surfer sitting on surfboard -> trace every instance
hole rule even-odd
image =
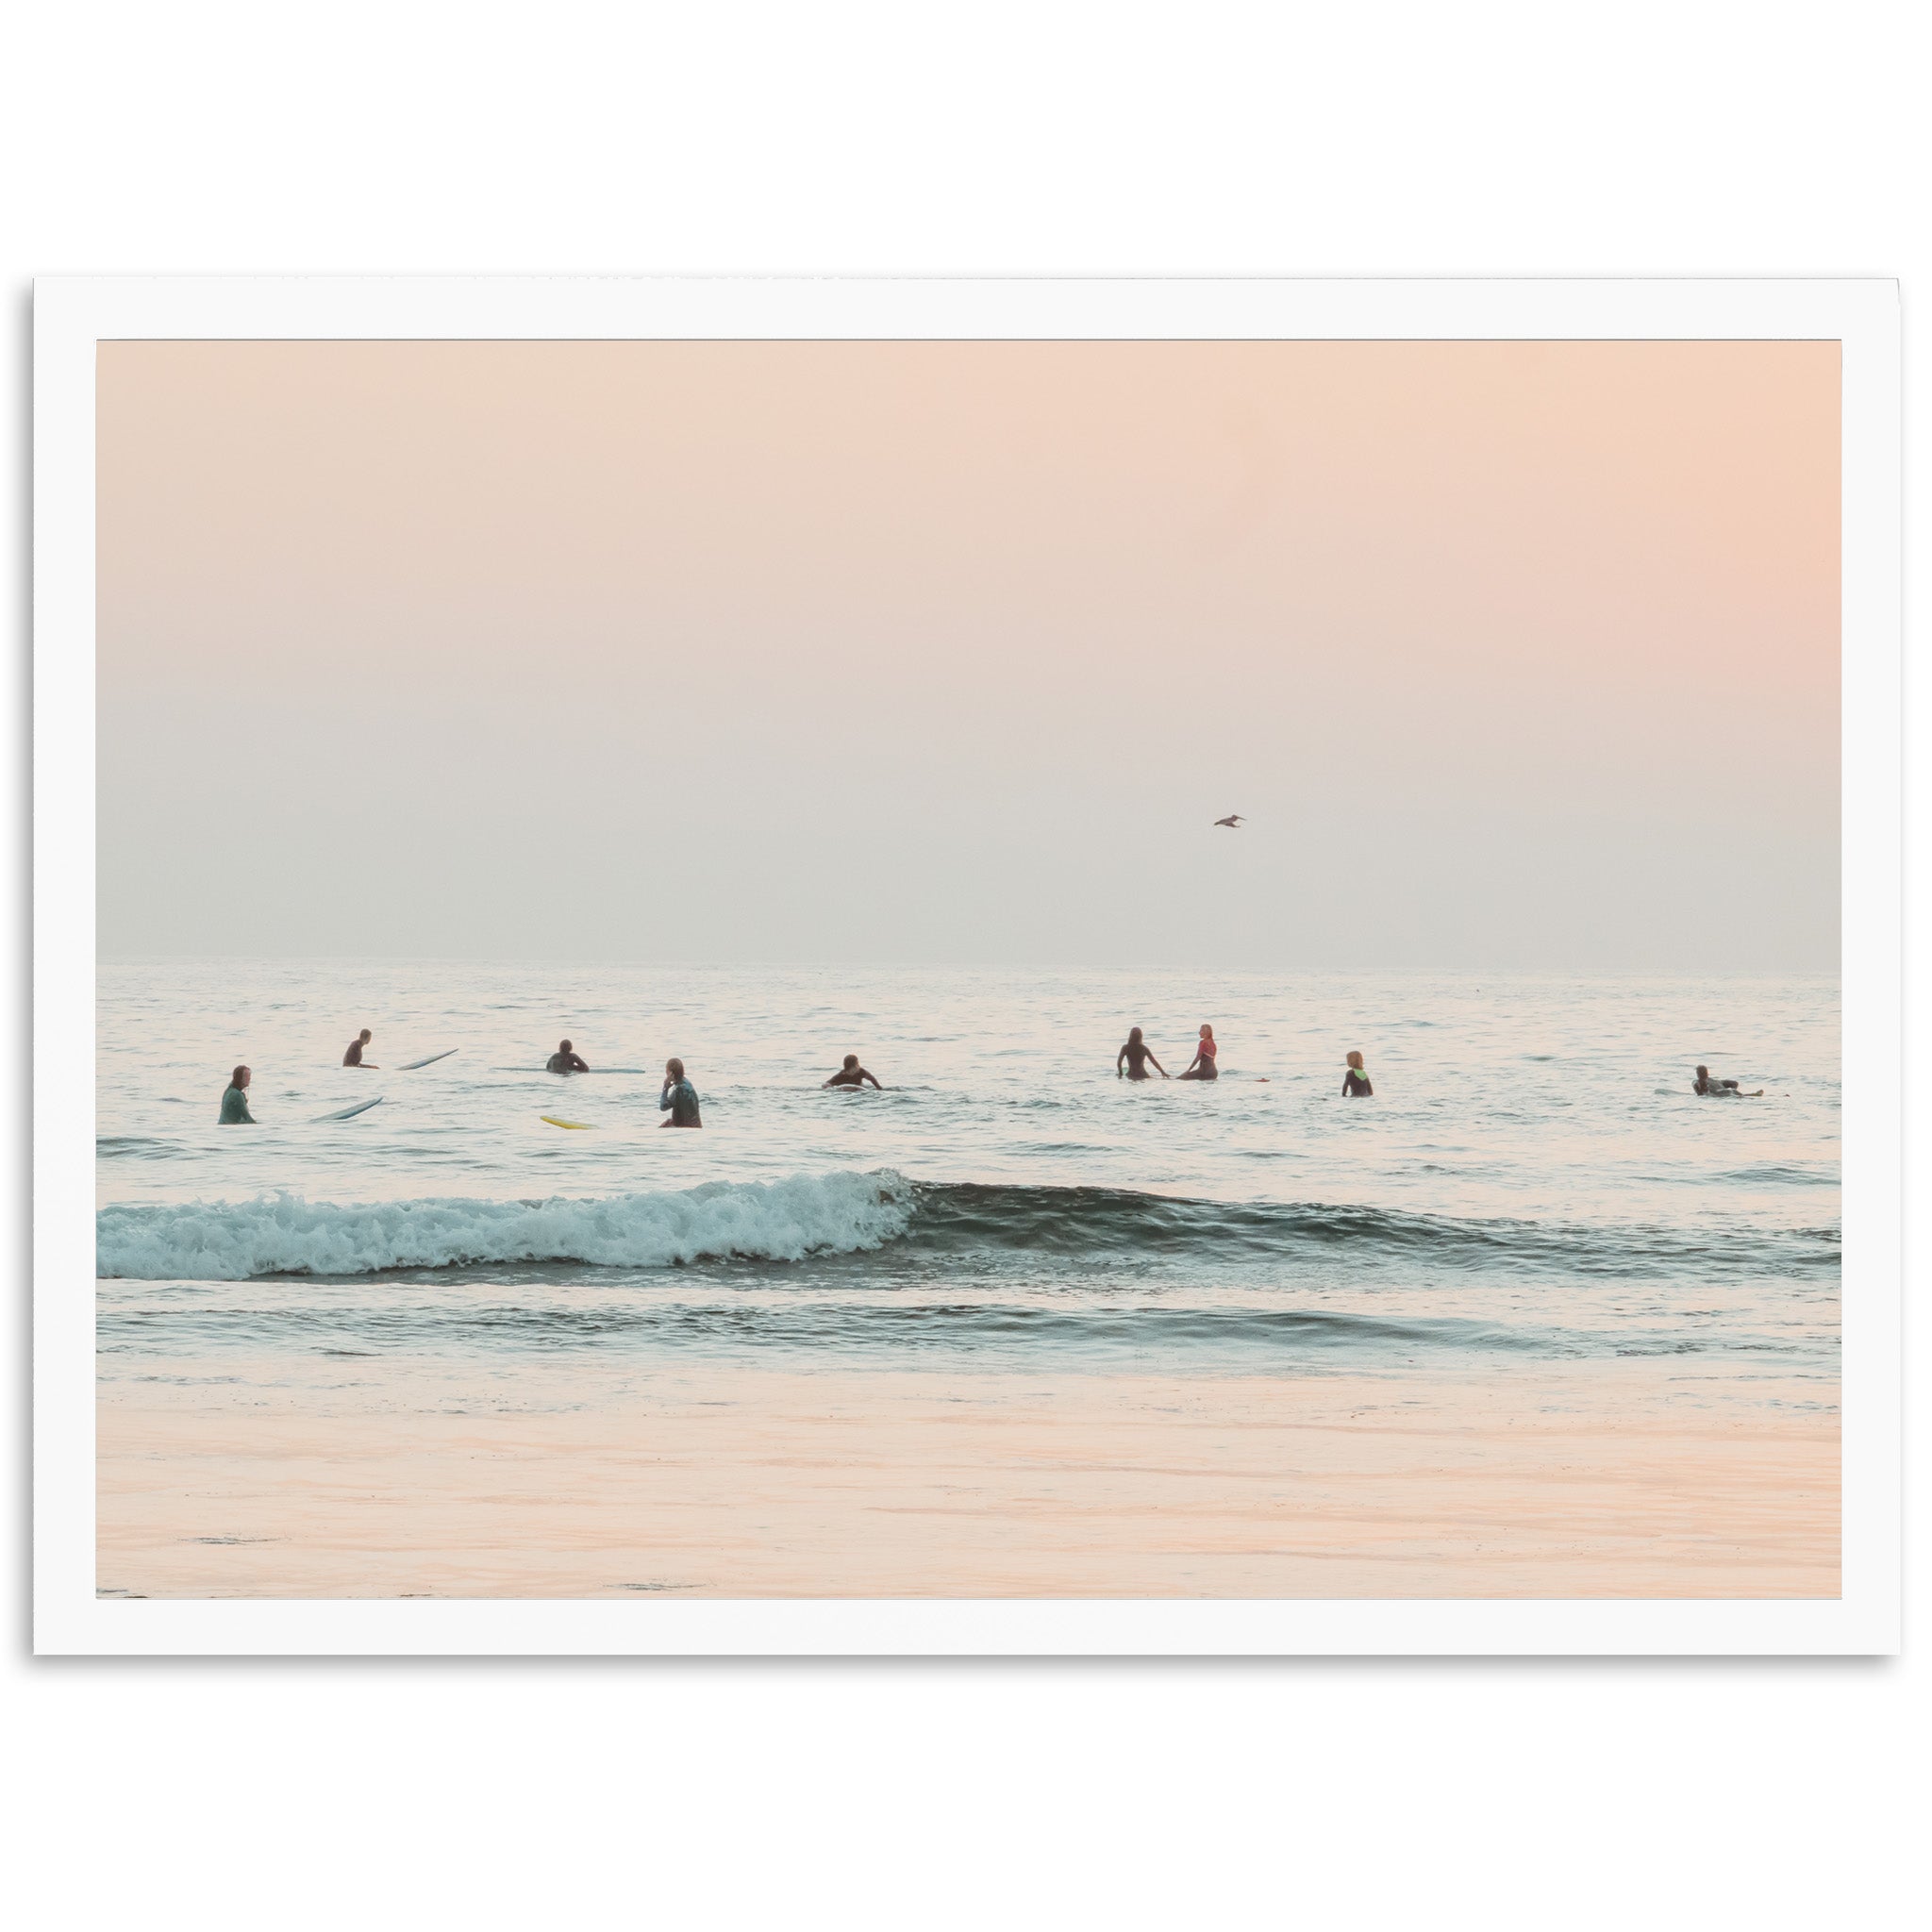
[[[560,1041],[558,1051],[546,1062],[546,1071],[555,1074],[567,1074],[590,1071],[587,1062],[575,1053],[572,1042],[568,1038]]]
[[[372,1030],[364,1026],[357,1039],[350,1043],[345,1051],[342,1061],[344,1067],[366,1068],[373,1071],[379,1070],[374,1063],[365,1062],[362,1057],[364,1049],[373,1039]]]
[[[245,1091],[252,1079],[252,1071],[247,1065],[238,1065],[233,1069],[230,1084],[222,1096],[219,1124],[258,1124],[248,1108]]]
[[[1195,1058],[1188,1069],[1178,1077],[1183,1080],[1215,1080],[1218,1076],[1217,1056],[1218,1050],[1211,1024],[1204,1024],[1199,1028],[1199,1041]]]
[[[669,1110],[670,1119],[660,1122],[660,1127],[702,1127],[698,1096],[693,1086],[686,1077],[683,1061],[674,1057],[666,1062],[666,1077],[660,1095],[660,1111]]]
[[[876,1090],[883,1091],[880,1084],[869,1071],[863,1068],[856,1055],[849,1054],[844,1057],[841,1070],[822,1084],[824,1089],[841,1088],[859,1088],[867,1081]]]
[[[1118,1052],[1116,1066],[1117,1077],[1122,1075],[1124,1062],[1124,1077],[1136,1081],[1147,1079],[1146,1065],[1150,1060],[1164,1079],[1170,1077],[1144,1040],[1142,1027],[1136,1025],[1131,1028],[1127,1041]]]

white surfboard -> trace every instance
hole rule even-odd
[[[383,1096],[378,1096],[359,1102],[343,1109],[315,1118],[311,1124],[321,1124],[349,1120],[381,1103]]]
[[[417,1061],[404,1064],[398,1071],[414,1071],[434,1063],[443,1058],[449,1057],[460,1049],[449,1049]]]

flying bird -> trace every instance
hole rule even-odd
[[[1214,822],[1217,826],[1225,826],[1229,828],[1239,828],[1243,822],[1241,814],[1233,814]]]

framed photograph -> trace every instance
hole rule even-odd
[[[36,1647],[60,1653],[1858,1653],[1896,1648],[1899,1608],[1899,360],[1890,281],[43,280],[36,290]]]

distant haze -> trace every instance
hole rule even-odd
[[[119,343],[99,349],[99,942],[102,952],[772,961],[1831,970],[1839,958],[1839,352],[1837,343]]]

